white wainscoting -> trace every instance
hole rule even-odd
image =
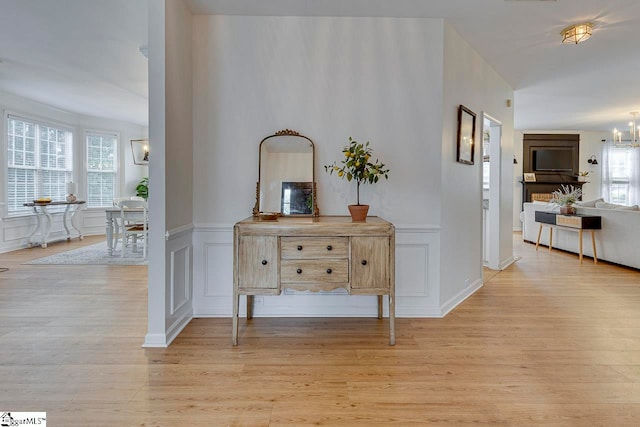
[[[166,323],[168,325],[166,334],[167,344],[171,342],[190,321],[193,317],[193,287],[191,271],[192,271],[193,249],[192,241],[193,235],[193,225],[169,231],[166,234],[166,262],[169,286],[167,290],[168,304]]]
[[[439,305],[440,265],[440,232],[438,227],[426,226],[396,226],[396,316],[401,317],[440,317],[444,314]],[[193,303],[194,317],[230,317],[232,311],[233,269],[233,224],[196,224],[193,236],[193,258],[194,274]],[[295,292],[285,292],[278,296],[257,296],[254,300],[254,315],[260,317],[373,317],[377,315],[376,296],[350,296],[340,291],[314,294]],[[240,315],[246,315],[244,297],[241,298]],[[388,307],[385,300],[384,308]]]

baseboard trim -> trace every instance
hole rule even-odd
[[[499,270],[504,270],[517,261],[517,259],[512,256],[503,261],[499,264]]]
[[[192,309],[180,316],[168,329],[167,332],[167,346],[171,344],[171,343],[180,333],[188,324],[193,318],[193,314]]]
[[[166,338],[166,334],[150,334],[150,333],[145,336],[145,340],[142,346],[144,348],[164,348],[169,347]]]
[[[441,317],[444,317],[448,314],[460,304],[472,295],[479,289],[484,285],[481,279],[478,279],[466,288],[459,292],[458,294],[451,298],[441,306]]]
[[[167,348],[172,342],[188,324],[193,318],[193,314],[189,311],[179,318],[171,325],[166,334],[146,334],[144,344],[143,342],[142,348]]]

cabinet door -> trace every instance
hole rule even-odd
[[[238,287],[242,289],[278,289],[278,245],[276,236],[239,236],[239,242],[238,265]]]
[[[389,289],[389,237],[377,236],[375,237],[353,237],[351,243],[351,288],[364,290],[369,289]]]

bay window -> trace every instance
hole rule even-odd
[[[73,132],[69,129],[60,126],[9,115],[7,119],[7,214],[12,215],[29,212],[30,208],[24,207],[24,203],[32,201],[40,197],[49,197],[54,200],[64,200],[66,195],[66,183],[72,181],[73,171],[73,157],[72,152]]]
[[[87,168],[87,206],[90,208],[96,208],[109,207],[113,205],[113,200],[116,195],[117,161],[117,155],[118,137],[116,134],[88,132],[86,136]]]

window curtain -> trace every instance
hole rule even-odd
[[[633,205],[640,204],[640,148],[624,148],[616,147],[612,141],[608,141],[603,145],[602,156],[602,196],[606,202],[611,202],[611,196],[612,186],[616,183],[615,178],[624,178],[628,179],[629,186],[628,197],[628,204]],[[628,160],[626,167],[625,176],[614,176],[614,169],[612,166],[612,154],[614,150],[625,150],[628,156]]]
[[[608,202],[611,200],[611,190],[612,180],[611,171],[612,169],[610,163],[611,156],[611,152],[613,148],[613,144],[611,141],[607,141],[603,146],[602,151],[602,158],[601,165],[602,163],[601,182],[602,188],[601,193],[604,200]]]
[[[630,163],[629,178],[630,188],[629,201],[631,206],[640,204],[640,148],[629,148],[630,152]]]

